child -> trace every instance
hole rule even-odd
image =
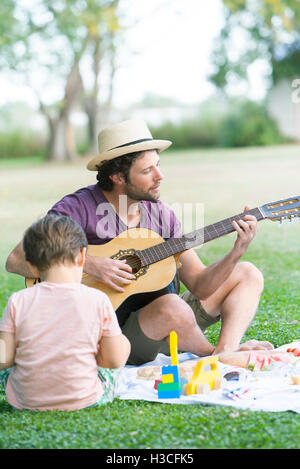
[[[1,345],[0,364],[0,378],[6,389],[7,400],[16,409],[71,411],[105,403],[112,400],[119,369],[124,366],[130,353],[130,343],[122,333],[110,300],[104,293],[81,284],[81,279],[87,244],[86,237],[81,227],[72,219],[66,216],[47,216],[32,225],[25,233],[23,243],[26,259],[42,282],[30,288],[16,292],[10,298],[4,312],[0,327],[0,341]]]

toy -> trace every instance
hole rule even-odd
[[[157,387],[158,383],[162,383],[162,380],[160,380],[156,379],[154,385],[154,389],[158,390],[157,389]]]
[[[171,366],[162,366],[162,382],[157,382],[158,398],[179,398],[181,394],[180,376],[178,364],[177,341],[177,335],[175,331],[170,332],[170,342]]]
[[[192,378],[184,388],[182,392],[188,395],[200,393],[208,393],[214,389],[219,389],[221,386],[221,374],[217,363],[219,358],[216,356],[211,356],[204,359],[199,360],[197,364]],[[210,369],[205,371],[205,368],[210,365]]]
[[[271,361],[278,361],[284,363],[291,364],[298,359],[294,354],[295,352],[290,353],[277,350],[266,351],[260,350],[255,351],[225,352],[218,355],[219,361],[224,364],[241,368],[247,369],[249,364],[251,370],[251,364],[257,360],[256,370],[261,368],[263,358],[271,358]],[[161,378],[162,368],[161,366],[148,366],[146,367],[141,367],[137,373],[137,377],[141,379],[152,380]],[[188,379],[189,380],[192,378],[198,359],[194,359],[185,362],[178,365],[180,376]],[[249,359],[251,354],[251,360]]]
[[[229,372],[224,375],[224,379],[228,381],[238,381],[240,376],[240,373],[237,371],[231,371],[233,372]]]
[[[300,385],[300,376],[291,376],[291,381],[293,385]]]
[[[181,388],[185,385],[189,384],[188,383],[188,379],[184,378],[186,377],[181,377],[180,380]]]

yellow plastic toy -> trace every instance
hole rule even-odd
[[[178,366],[178,350],[177,339],[177,335],[175,331],[170,332],[170,345],[171,365],[174,366]],[[163,374],[162,377],[162,382],[165,383],[171,383],[175,382],[173,373],[169,373],[171,374]],[[172,367],[169,367],[170,371],[172,371]]]
[[[198,361],[194,371],[193,377],[186,386],[186,389],[183,390],[183,393],[187,395],[210,392],[210,390],[217,389],[221,388],[221,374],[218,365],[218,356],[212,356]],[[205,368],[210,365],[210,369],[205,371]]]
[[[170,334],[170,346],[171,362],[172,366],[178,366],[178,352],[177,335],[175,331],[172,331]]]
[[[157,383],[158,398],[180,398],[181,393],[180,378],[179,368],[178,363],[177,340],[177,335],[175,331],[170,332],[170,347],[171,361],[171,365],[162,367],[162,383]]]
[[[174,375],[172,374],[166,374],[162,375],[162,382],[165,383],[173,383],[174,381]]]

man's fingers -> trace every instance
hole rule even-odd
[[[267,341],[262,341],[264,342],[260,342],[266,350],[274,350],[274,347],[272,343],[271,345],[271,343]]]
[[[132,272],[132,269],[130,265],[128,264],[127,263],[125,258],[124,260],[120,260],[116,261],[119,269],[125,270],[129,272]]]
[[[122,285],[126,285],[130,284],[132,280],[130,279],[128,279],[119,275],[116,275],[115,278],[116,281]]]
[[[244,221],[250,221],[257,222],[257,220],[255,216],[251,215],[245,215],[243,218]]]
[[[243,229],[238,222],[234,221],[232,223],[233,226],[240,236],[244,235],[245,233],[244,229]],[[239,223],[240,221],[241,221],[240,219]]]
[[[237,222],[241,228],[245,231],[248,231],[250,228],[249,224],[243,220],[238,220],[238,222]]]
[[[117,292],[123,293],[125,291],[124,288],[123,288],[112,281],[108,281],[110,282],[107,282],[107,285],[112,289]]]
[[[259,341],[254,339],[252,340],[246,341],[246,342],[240,345],[239,349],[240,351],[247,350],[274,350],[274,347],[270,342],[266,341]]]
[[[115,290],[119,292],[124,292],[125,290],[121,287],[128,285],[132,282],[132,278],[135,275],[131,276],[130,274],[130,278],[126,278],[124,275],[124,274],[125,273],[120,271],[120,273],[115,275],[113,279],[109,282],[109,286],[110,286]]]
[[[240,228],[241,232],[240,232],[242,235],[242,232],[247,233],[251,232],[253,235],[255,234],[257,229],[257,225],[255,221],[249,221],[247,222],[243,220],[238,220],[236,223],[236,225]],[[237,229],[235,225],[233,226]],[[234,221],[233,223],[235,223]]]
[[[131,280],[135,278],[135,275],[131,273],[131,270],[130,272],[119,269],[116,270],[116,275],[121,278]]]

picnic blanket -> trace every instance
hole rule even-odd
[[[214,405],[229,406],[240,409],[275,412],[290,411],[300,413],[300,385],[291,385],[291,376],[300,376],[300,359],[294,364],[275,363],[268,371],[262,371],[252,372],[248,370],[218,363],[222,376],[231,371],[240,371],[240,377],[238,381],[226,381],[226,385],[218,390],[214,390],[207,394],[183,395],[179,398],[167,399],[159,399],[157,392],[154,388],[154,381],[137,378],[137,372],[140,367],[126,366],[121,374],[116,397],[126,400],[139,400],[150,401],[159,403],[182,404]],[[160,353],[155,360],[141,366],[171,365],[171,358]],[[180,363],[193,359],[201,359],[190,353],[179,353],[178,358]],[[300,340],[277,348],[285,352],[288,348],[300,348]]]

